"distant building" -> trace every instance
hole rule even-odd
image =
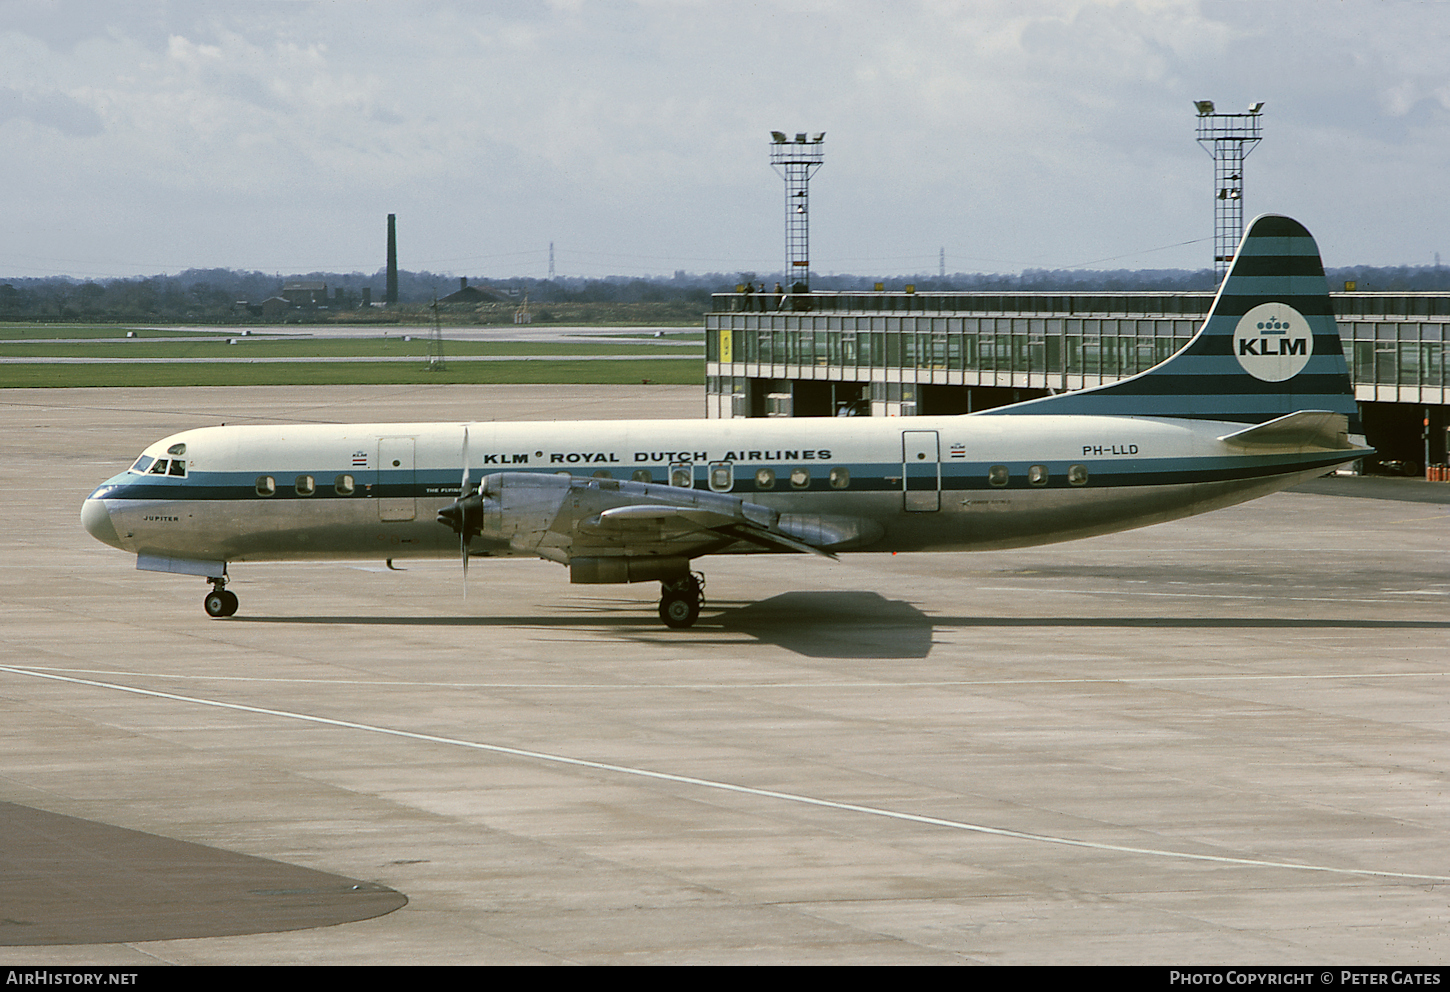
[[[460,277],[460,288],[455,292],[439,300],[440,303],[448,304],[463,303],[476,303],[496,302],[500,299],[498,295],[490,291],[473,286],[469,286],[467,277]]]
[[[1212,307],[1215,294],[1208,292],[876,292],[754,293],[715,294],[706,318],[706,416],[724,418],[864,415],[899,416],[967,414],[1009,403],[1121,381],[1164,361],[1187,345]],[[1395,462],[1412,468],[1450,463],[1450,292],[1331,292],[1335,321],[1367,436],[1381,464]]]
[[[324,307],[328,305],[327,283],[318,281],[291,280],[284,282],[280,295],[288,301],[291,306],[305,308]]]

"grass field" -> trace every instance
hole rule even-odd
[[[681,385],[704,385],[704,364],[699,358],[640,360],[454,362],[441,371],[429,371],[423,362],[359,363],[272,363],[40,364],[0,364],[0,388],[69,387],[157,387],[251,385],[443,384],[625,384],[644,382]]]
[[[234,336],[241,332],[237,329],[211,329],[196,331],[159,328],[139,328],[126,325],[106,324],[24,324],[0,323],[0,341],[41,341],[61,339],[96,338],[124,338],[128,331],[134,332],[137,338],[194,335],[201,337],[223,337]]]
[[[31,387],[464,383],[562,384],[567,383],[621,384],[647,381],[671,384],[703,384],[702,332],[684,330],[656,340],[653,334],[595,336],[579,341],[444,340],[444,356],[458,359],[441,370],[428,368],[428,329],[360,330],[360,337],[312,337],[304,327],[296,329],[299,336],[264,334],[243,335],[240,328],[194,331],[169,328],[132,328],[121,325],[0,325],[0,388]],[[643,356],[634,360],[616,361],[596,356]],[[464,357],[493,357],[501,361],[464,361]],[[103,360],[97,364],[63,361],[86,358]],[[43,360],[21,364],[3,360],[20,358]],[[114,359],[145,359],[141,362],[108,363]],[[550,356],[547,361],[529,361],[526,356]]]
[[[224,337],[193,341],[149,341],[141,339],[87,343],[21,342],[0,346],[0,357],[198,359],[385,357],[415,357],[422,363],[428,356],[428,339],[415,337],[410,341],[394,338],[272,340],[258,337],[246,338]],[[493,342],[444,340],[444,354],[449,355],[508,356],[539,355],[622,355],[699,356],[702,346],[689,344],[649,345],[623,341],[619,343],[527,342],[509,341]]]

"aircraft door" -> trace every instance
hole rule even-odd
[[[381,521],[410,521],[416,518],[415,480],[415,437],[392,437],[379,439],[379,451],[377,480],[378,506]]]
[[[904,509],[908,512],[932,512],[940,510],[940,466],[938,433],[934,431],[904,431],[902,435],[903,455],[903,475]]]

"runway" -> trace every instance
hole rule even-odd
[[[145,572],[80,529],[80,500],[152,441],[174,430],[222,422],[699,417],[699,387],[336,386],[120,390],[7,390],[0,394],[7,463],[0,489],[0,884],[0,964],[847,964],[1429,964],[1450,962],[1450,740],[1450,484],[1335,479],[1178,523],[1056,547],[982,554],[704,559],[708,604],[696,628],[670,632],[654,616],[658,585],[576,587],[549,562],[475,561],[465,600],[458,563],[236,566],[240,614],[218,622],[202,614],[203,580]]]

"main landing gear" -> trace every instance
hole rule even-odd
[[[659,616],[668,627],[679,629],[688,628],[694,624],[704,603],[704,575],[696,572],[687,574],[676,580],[662,582],[662,595],[659,605]]]
[[[225,576],[208,578],[213,587],[211,592],[206,595],[203,603],[205,612],[212,618],[230,617],[236,613],[239,605],[238,597],[233,593],[225,589],[227,580]]]

